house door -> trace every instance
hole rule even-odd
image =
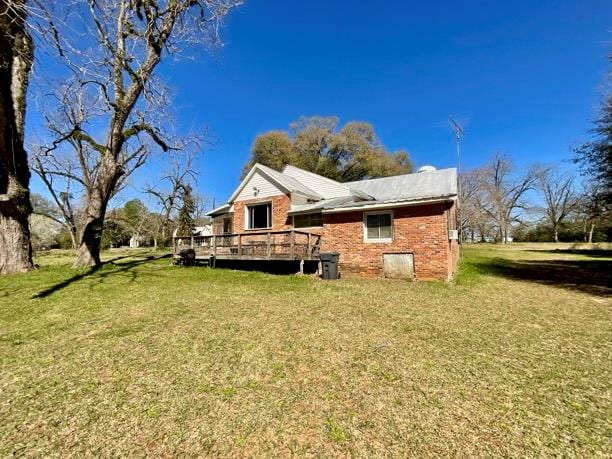
[[[407,279],[414,278],[414,263],[413,254],[409,253],[390,253],[386,254],[383,254],[383,263],[384,275],[386,278]]]

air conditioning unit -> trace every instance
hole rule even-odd
[[[454,229],[456,230],[449,230],[449,239],[452,240],[457,240],[459,237],[458,230]]]

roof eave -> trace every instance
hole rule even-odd
[[[321,212],[326,214],[333,213],[338,213],[354,211],[358,211],[376,209],[382,209],[427,204],[441,202],[455,201],[457,199],[457,195],[453,194],[449,195],[427,198],[423,198],[407,200],[400,200],[388,201],[377,203],[371,203],[359,206],[339,207],[324,209]]]
[[[231,207],[229,203],[227,203],[214,209],[206,213],[205,215],[211,217],[224,214],[224,213],[228,213]]]

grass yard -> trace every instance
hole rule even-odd
[[[262,456],[408,456],[415,455],[476,456],[609,456],[612,452],[612,252],[605,250],[584,251],[564,245],[516,245],[502,248],[488,245],[466,248],[458,279],[453,284],[351,279],[329,282],[307,277],[170,266],[170,259],[138,252],[106,254],[107,264],[97,271],[71,269],[69,254],[55,253],[39,257],[40,269],[34,273],[0,278],[0,456],[64,456],[68,455],[149,456]]]

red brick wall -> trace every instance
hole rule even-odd
[[[393,241],[386,243],[363,242],[363,211],[329,214],[324,214],[324,227],[322,231],[322,251],[336,251],[340,253],[340,270],[345,275],[356,275],[376,277],[383,277],[383,253],[410,252],[414,254],[415,275],[417,279],[451,279],[456,269],[458,257],[458,241],[448,241],[448,230],[456,228],[455,219],[455,206],[443,203],[404,207],[393,209]],[[233,225],[235,233],[249,232],[245,227],[245,206],[256,203],[272,202],[272,230],[286,230],[292,228],[292,219],[286,215],[292,205],[289,195],[276,196],[234,202]]]
[[[452,252],[456,242],[448,243],[448,207],[444,202],[426,205],[405,207],[393,209],[393,242],[383,243],[364,242],[363,223],[363,211],[331,214],[324,214],[324,227],[322,251],[335,251],[340,253],[340,273],[366,276],[383,276],[383,253],[410,252],[414,254],[415,275],[417,279],[449,279],[455,270],[456,258]]]
[[[245,206],[251,204],[268,202],[272,202],[272,230],[284,230],[292,228],[292,220],[287,215],[291,205],[291,201],[289,196],[284,194],[275,196],[263,198],[258,198],[234,202],[234,217],[233,224],[235,233],[248,232],[245,225]]]

